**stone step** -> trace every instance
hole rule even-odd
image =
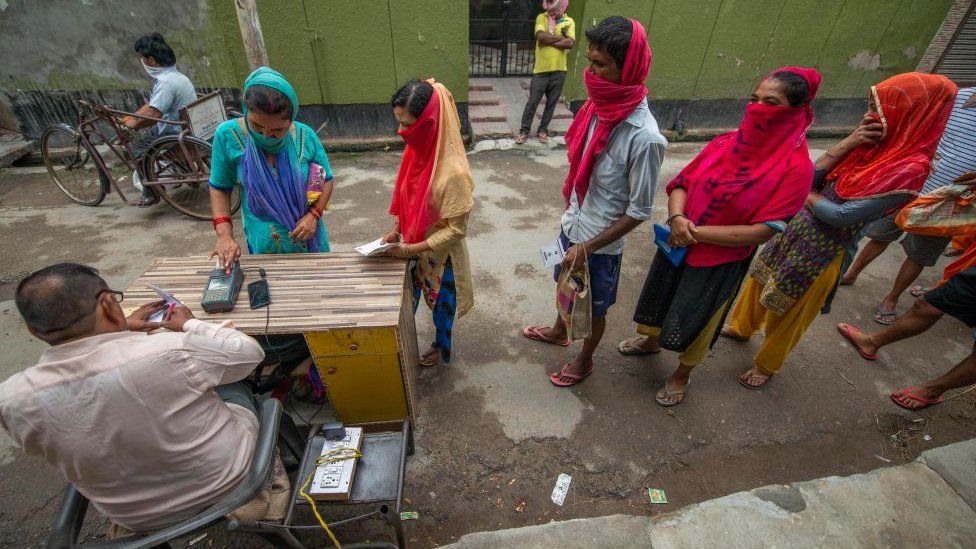
[[[469,91],[469,98],[468,102],[470,106],[480,106],[499,105],[501,102],[500,97],[492,90],[490,91]]]
[[[476,141],[491,139],[497,139],[514,136],[509,126],[505,121],[499,122],[472,122],[472,130]]]
[[[491,91],[495,88],[488,84],[470,84],[469,87],[469,92],[480,91]]]
[[[473,105],[469,107],[469,117],[472,122],[506,122],[506,117],[504,109],[498,105]]]

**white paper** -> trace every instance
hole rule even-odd
[[[572,477],[562,472],[557,479],[554,489],[551,496],[551,500],[557,505],[562,506],[566,497]]]
[[[553,267],[561,263],[565,256],[565,252],[559,239],[556,239],[547,243],[540,248],[540,253],[545,267]]]
[[[382,237],[369,243],[356,247],[355,250],[364,256],[371,256],[376,255],[397,246],[397,243],[388,243],[386,244],[382,243]]]
[[[150,322],[162,322],[166,311],[170,305],[181,306],[183,304],[170,293],[155,285],[149,283],[148,287],[157,293],[160,298],[164,300],[167,307],[156,312],[147,319]]]

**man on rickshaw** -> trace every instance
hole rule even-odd
[[[159,32],[139,37],[133,48],[140,56],[144,69],[154,82],[148,101],[133,114],[159,119],[176,121],[180,119],[179,110],[196,99],[195,89],[189,78],[175,67],[176,57],[174,52]],[[161,122],[155,122],[134,116],[126,116],[123,121],[124,125],[134,130],[141,130],[130,143],[132,153],[138,161],[153,142],[163,135],[180,133],[180,126]],[[133,174],[133,183],[142,193],[141,206],[148,206],[156,203],[159,199],[150,187],[143,187],[140,174],[136,170]]]

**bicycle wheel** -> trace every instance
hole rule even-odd
[[[48,127],[41,136],[41,153],[46,170],[58,187],[74,202],[89,206],[96,206],[102,202],[108,190],[109,183],[94,161],[95,152],[81,138],[80,134],[73,128],[64,124]]]
[[[143,161],[143,170],[148,182],[160,182],[151,186],[161,198],[180,212],[197,219],[212,219],[209,182],[211,154],[212,148],[208,142],[192,137],[184,137],[182,148],[178,136],[166,136],[154,142],[146,152]],[[236,212],[241,203],[241,192],[235,187],[231,197],[232,213]]]

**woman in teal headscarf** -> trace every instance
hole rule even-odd
[[[250,74],[244,84],[244,118],[225,121],[217,129],[214,137],[210,180],[212,209],[217,240],[212,256],[219,257],[223,265],[229,265],[238,259],[242,251],[234,238],[230,210],[230,192],[236,183],[241,185],[243,194],[242,220],[249,252],[253,254],[317,252],[329,252],[329,241],[321,216],[333,191],[332,172],[322,144],[311,128],[295,120],[299,105],[294,89],[281,74],[267,67],[261,67]]]

